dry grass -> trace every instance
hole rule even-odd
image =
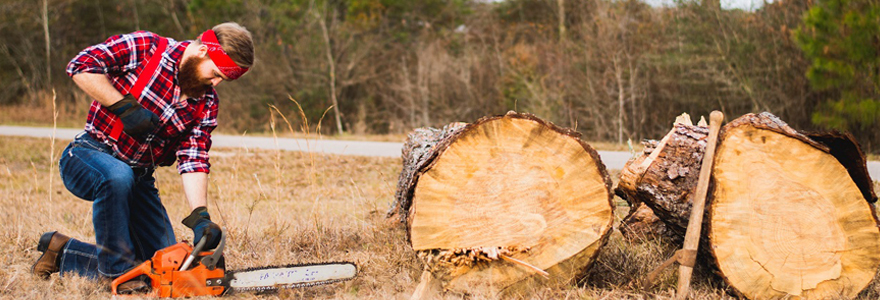
[[[85,123],[85,118],[89,110],[91,100],[87,99],[82,93],[77,93],[72,96],[72,101],[61,101],[54,104],[52,91],[41,91],[35,98],[37,102],[13,105],[6,105],[0,106],[0,124],[9,125],[36,126],[51,127],[56,123],[58,127],[65,128],[81,128]],[[57,113],[57,120],[53,115]]]
[[[345,260],[357,263],[361,272],[356,280],[320,288],[292,290],[279,295],[309,295],[340,298],[381,298],[403,296],[413,288],[420,269],[414,255],[406,246],[402,229],[387,226],[383,217],[393,192],[398,167],[394,159],[311,155],[295,152],[257,151],[249,152],[238,149],[216,149],[210,181],[211,210],[215,220],[228,231],[227,264],[235,268],[322,261]],[[0,271],[0,298],[53,298],[60,293],[69,299],[104,298],[108,296],[103,287],[81,279],[53,276],[51,281],[41,281],[29,274],[30,265],[39,255],[35,248],[37,238],[44,231],[57,230],[78,239],[93,241],[90,204],[71,195],[57,178],[50,186],[50,168],[57,177],[57,164],[50,160],[50,140],[0,136],[0,188],[4,196],[0,202],[4,224],[0,232],[0,264],[8,266]],[[175,168],[160,168],[156,174],[158,186],[169,214],[173,220],[181,220],[189,212]],[[173,224],[179,239],[191,239],[191,231],[177,221]],[[59,154],[68,141],[58,141],[54,147]]]
[[[416,287],[422,266],[406,243],[404,229],[388,224],[383,215],[392,199],[400,164],[397,159],[391,159],[218,148],[213,151],[210,185],[211,209],[216,221],[228,231],[227,264],[232,269],[271,265],[338,260],[353,261],[359,266],[360,275],[352,281],[320,287],[288,290],[274,295],[237,294],[234,299],[266,298],[407,299]],[[89,299],[110,297],[105,286],[81,278],[52,276],[49,281],[38,280],[29,273],[30,266],[39,255],[34,247],[42,231],[57,230],[82,240],[93,241],[90,203],[77,198],[66,191],[58,176],[56,159],[68,141],[55,141],[53,156],[51,140],[0,136],[0,185],[3,225],[0,229],[0,275],[0,299]],[[591,269],[580,277],[577,284],[563,289],[539,289],[512,298],[544,299],[668,299],[674,291],[675,269],[666,270],[654,288],[642,290],[643,276],[672,253],[675,247],[659,239],[649,242],[629,242],[615,232]],[[156,174],[158,186],[172,220],[181,220],[188,212],[175,168],[161,168]],[[697,269],[694,299],[730,299],[719,280],[706,271]],[[173,221],[179,239],[191,239],[191,231],[178,222]],[[880,286],[874,284],[863,295],[862,299],[878,299]],[[494,298],[475,290],[469,299]],[[444,295],[443,299],[460,299],[463,295]],[[626,207],[619,207],[618,217],[625,215]]]

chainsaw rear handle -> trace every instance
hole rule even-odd
[[[111,284],[112,295],[117,295],[117,289],[120,284],[127,282],[141,275],[151,276],[152,270],[152,263],[151,259],[146,261],[113,280]]]

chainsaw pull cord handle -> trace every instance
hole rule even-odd
[[[207,241],[207,239],[206,238],[202,238],[187,258],[180,268],[179,271],[183,271],[187,269],[191,264],[194,260],[196,256],[202,249],[205,245]]]

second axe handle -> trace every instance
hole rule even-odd
[[[717,140],[724,114],[719,111],[713,111],[710,115],[709,134],[707,138],[707,145],[701,165],[696,193],[693,199],[693,204],[685,237],[682,253],[691,254],[686,256],[690,261],[680,264],[678,286],[675,299],[685,299],[689,293],[690,283],[693,270],[693,265],[699,245],[703,217],[708,187],[712,171]]]

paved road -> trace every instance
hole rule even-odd
[[[402,143],[355,141],[298,139],[292,138],[282,138],[276,139],[269,137],[259,137],[224,135],[213,135],[213,145],[217,147],[240,147],[266,149],[277,149],[295,151],[308,151],[321,153],[381,157],[400,157]],[[53,136],[53,128],[11,126],[0,125],[0,135],[24,136],[48,138]],[[622,169],[625,163],[631,156],[630,152],[610,151],[597,151],[608,169]],[[55,132],[55,138],[71,140],[81,129],[58,128]],[[868,167],[871,177],[875,179],[880,178],[880,162],[874,161],[868,161]]]

